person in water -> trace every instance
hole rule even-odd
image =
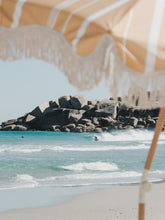
[[[94,136],[94,140],[97,141],[98,141],[98,137],[96,136]]]

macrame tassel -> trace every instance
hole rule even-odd
[[[128,68],[122,63],[118,55],[114,40],[110,35],[104,35],[93,52],[89,56],[83,57],[76,54],[72,49],[72,48],[61,34],[46,27],[38,26],[27,26],[11,29],[7,29],[3,27],[0,27],[0,59],[7,61],[12,61],[24,58],[33,58],[40,59],[46,62],[51,63],[58,67],[68,78],[69,82],[80,90],[88,90],[99,84],[101,80],[105,77],[107,84],[110,88],[110,96],[116,99],[120,96],[125,104],[136,108],[147,109],[161,107],[165,106],[165,71],[159,71],[151,73],[139,73]]]

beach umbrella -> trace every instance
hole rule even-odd
[[[0,0],[0,59],[10,61],[12,61],[23,58],[32,58],[40,59],[55,64],[67,76],[70,83],[81,90],[90,89],[96,85],[104,78],[110,88],[110,93],[114,99],[118,97],[122,97],[122,102],[127,105],[142,109],[161,108],[154,136],[145,167],[140,188],[139,220],[144,220],[145,198],[145,191],[151,189],[147,179],[156,147],[159,135],[162,129],[165,113],[165,40],[165,0],[45,0]]]

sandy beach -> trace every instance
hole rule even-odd
[[[131,220],[137,219],[138,214],[138,186],[121,186],[117,187],[114,187],[102,189],[97,191],[74,197],[70,200],[62,204],[54,206],[37,208],[16,210],[2,213],[0,215],[0,219],[7,220],[70,220],[126,220],[124,219]],[[165,201],[165,186],[164,182],[159,184],[154,184],[153,189],[150,193],[147,193],[146,201],[147,205],[146,214],[146,219],[153,220],[157,219],[159,220],[164,219],[165,213],[164,205]]]

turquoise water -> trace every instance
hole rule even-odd
[[[19,190],[24,189],[33,189],[33,191],[48,189],[59,190],[73,193],[73,189],[78,187],[80,190],[90,188],[90,190],[96,188],[115,185],[130,184],[138,183],[140,179],[149,147],[153,136],[153,130],[122,130],[109,133],[96,134],[90,133],[65,133],[43,132],[0,132],[0,193],[10,191],[15,189]],[[165,178],[165,134],[161,133],[160,139],[150,175],[150,179],[153,181],[163,181]],[[94,136],[97,136],[98,141],[94,141]]]

